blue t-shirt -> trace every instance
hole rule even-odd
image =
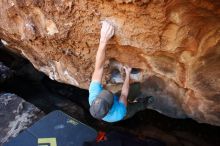
[[[126,105],[125,107],[124,103],[120,102],[118,97],[115,94],[114,96],[114,102],[111,108],[107,114],[102,120],[106,121],[107,122],[116,122],[122,120],[126,115]],[[101,83],[94,81],[92,81],[89,88],[89,104],[91,105],[93,100],[98,96],[103,89],[102,85],[101,84]]]

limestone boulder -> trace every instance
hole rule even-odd
[[[1,61],[0,63],[0,83],[2,83],[9,79],[13,76],[13,71],[2,63]]]
[[[20,132],[24,130],[30,126],[36,121],[43,117],[44,113],[38,109],[38,108],[31,104],[25,101],[20,97],[14,94],[8,93],[1,93],[0,96],[0,118],[1,116],[0,125],[0,145],[1,145],[6,142],[11,138],[17,136]]]
[[[131,77],[133,82],[141,82],[143,92],[149,95],[156,97],[154,102],[148,107],[171,117],[182,118],[189,117],[201,122],[220,125],[220,25],[220,2],[216,0],[106,0],[102,1],[96,0],[82,0],[78,1],[68,0],[58,0],[54,1],[38,0],[0,0],[0,37],[5,46],[29,59],[34,66],[40,71],[48,75],[51,79],[55,80],[83,88],[88,89],[94,67],[95,56],[99,42],[100,20],[107,20],[115,26],[115,35],[110,41],[108,45],[106,62],[103,81],[104,85],[113,91],[119,91],[123,80],[123,74],[121,67],[126,64],[133,68]]]

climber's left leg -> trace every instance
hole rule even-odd
[[[125,118],[123,119],[127,119],[133,117],[137,112],[142,111],[146,109],[147,109],[148,105],[153,102],[153,98],[151,95],[150,97],[140,98],[140,100],[136,102],[130,103],[128,104],[127,109],[127,113]]]

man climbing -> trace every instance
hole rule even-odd
[[[92,76],[92,81],[90,85],[89,92],[89,96],[90,112],[93,117],[97,119],[106,121],[107,122],[114,122],[119,121],[123,119],[128,118],[132,116],[137,112],[146,108],[148,103],[148,102],[147,98],[142,98],[147,100],[142,100],[142,102],[133,103],[128,105],[127,97],[129,97],[136,98],[140,92],[140,84],[133,84],[131,89],[129,83],[129,77],[131,72],[131,68],[126,66],[124,68],[126,75],[125,80],[123,84],[121,92],[118,94],[119,93],[114,94],[107,90],[103,89],[101,82],[102,81],[103,71],[105,59],[105,55],[107,42],[114,34],[114,27],[110,24],[108,22],[104,21],[102,24],[100,43],[98,49],[96,56],[95,68],[94,72]]]

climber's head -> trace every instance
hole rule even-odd
[[[102,92],[97,96],[95,100],[94,99],[90,107],[90,112],[93,117],[97,119],[101,119],[100,120],[105,117],[111,108],[113,104],[114,99],[113,95],[110,91],[106,90],[102,90]]]

